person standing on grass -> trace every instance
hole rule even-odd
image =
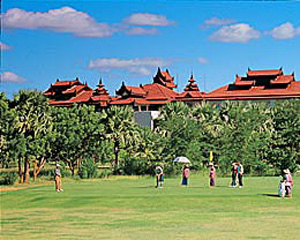
[[[215,187],[215,179],[216,171],[213,163],[209,163],[210,169],[209,178],[210,176],[210,187]]]
[[[155,167],[156,181],[156,188],[161,188],[163,187],[164,179],[163,169],[162,166],[158,165]]]
[[[293,181],[292,176],[289,170],[290,169],[286,169],[282,171],[284,172],[283,179],[285,183],[285,187],[286,195],[287,197],[291,197],[291,188],[293,185]]]
[[[233,162],[231,171],[232,173],[232,181],[230,187],[237,187],[237,172],[238,170],[237,165],[238,164],[234,163]]]
[[[182,184],[183,186],[187,186],[188,184],[189,173],[189,169],[188,165],[186,165],[183,167],[182,178]]]
[[[58,164],[56,164],[55,175],[55,184],[56,190],[57,192],[61,192],[64,190],[60,187],[62,186],[61,179],[60,165]]]
[[[243,186],[243,178],[244,170],[242,165],[239,161],[237,164],[237,172],[238,178],[239,188],[242,188]]]

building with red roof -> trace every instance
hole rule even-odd
[[[89,100],[87,104],[91,105],[95,105],[96,106],[96,110],[99,110],[99,108],[104,108],[108,107],[108,105],[111,99],[111,97],[108,92],[105,88],[103,82],[102,84],[102,79],[100,79],[96,89],[94,90],[92,95]]]
[[[201,102],[204,100],[205,94],[204,92],[200,92],[200,90],[197,83],[192,74],[183,92],[179,94],[178,95],[175,100],[176,101],[182,101],[188,104],[189,105],[193,105],[197,103]]]
[[[281,67],[280,69],[262,70],[253,70],[249,69],[245,76],[240,76],[236,75],[235,82],[224,86],[213,91],[205,95],[205,101],[220,102],[226,100],[261,101],[265,101],[270,103],[275,100],[285,99],[300,98],[300,81],[296,81],[294,77],[294,72],[290,75],[284,75]]]
[[[123,81],[121,88],[115,93],[119,96],[111,100],[110,105],[131,105],[135,110],[142,111],[150,111],[157,110],[163,105],[174,100],[178,93],[172,90],[172,87],[177,87],[173,82],[174,78],[170,76],[168,70],[165,72],[161,72],[159,68],[157,75],[153,79],[153,83],[142,85],[142,84],[138,87],[125,85]],[[164,82],[164,79],[160,78],[161,73],[168,73],[168,83]]]
[[[174,82],[174,77],[171,76],[169,70],[163,71],[159,68],[153,79],[152,83],[136,86],[127,85],[123,82],[119,90],[115,91],[117,96],[110,96],[101,80],[94,91],[85,83],[80,82],[78,78],[70,81],[62,81],[58,80],[53,84],[44,93],[50,100],[50,105],[57,106],[72,106],[75,104],[83,104],[94,105],[97,110],[111,106],[122,106],[126,105],[131,106],[136,111],[155,111],[168,102],[182,101],[189,105],[193,105],[205,101],[219,103],[225,100],[244,101],[265,101],[269,103],[275,100],[284,99],[300,98],[300,81],[295,80],[294,74],[288,75],[284,75],[282,68],[278,69],[264,70],[254,70],[248,69],[246,76],[240,76],[236,75],[234,82],[208,93],[201,92],[192,73],[183,92],[179,93],[173,90],[178,87]]]
[[[47,89],[44,93],[44,95],[48,97],[50,99],[49,101],[50,105],[55,106],[72,106],[75,104],[73,103],[82,104],[86,104],[89,100],[92,95],[93,95],[93,90],[86,84],[88,83],[83,84],[82,81],[81,83],[77,77],[75,80],[64,81],[60,81],[59,79]]]

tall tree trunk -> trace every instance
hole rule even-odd
[[[74,176],[75,172],[75,168],[73,164],[72,165],[71,161],[67,161],[70,169],[72,173],[72,176]]]
[[[23,184],[23,179],[22,164],[22,159],[23,158],[19,157],[18,164],[18,173],[20,180],[20,184]]]
[[[40,160],[39,165],[36,172],[36,177],[44,167],[46,162],[45,158],[44,157]]]
[[[24,180],[25,184],[29,184],[30,176],[30,163],[28,158],[25,158],[24,165]]]
[[[33,177],[33,181],[36,181],[37,177],[37,169],[38,171],[37,164],[37,160],[35,157],[34,162]]]
[[[119,150],[120,152],[119,146],[119,142],[117,141],[115,142],[114,151],[115,158],[114,162],[114,166],[118,167],[119,165]]]

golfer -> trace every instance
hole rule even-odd
[[[215,185],[215,179],[216,171],[213,163],[209,163],[210,169],[210,175],[209,173],[210,180],[210,187],[214,187]]]
[[[156,181],[156,188],[161,188],[163,187],[164,179],[163,169],[162,166],[158,165],[155,167]]]
[[[232,181],[230,187],[237,187],[237,172],[238,170],[237,165],[234,161],[234,163],[232,163],[232,170],[231,168],[232,176]]]
[[[291,188],[293,185],[293,181],[292,176],[289,170],[290,169],[284,169],[283,172],[284,173],[283,178],[285,185],[286,196],[289,197],[291,197]]]
[[[61,187],[62,183],[61,182],[61,178],[60,165],[58,164],[56,164],[55,175],[55,188],[57,192],[61,192],[64,190]]]
[[[183,186],[187,186],[188,184],[189,173],[189,169],[188,165],[186,165],[183,167],[182,178],[182,184]]]
[[[237,164],[237,172],[238,180],[239,188],[242,188],[243,186],[243,179],[244,169],[241,163],[239,161]]]

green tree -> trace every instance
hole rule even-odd
[[[52,124],[51,117],[49,113],[49,107],[47,99],[40,92],[34,91],[22,91],[15,95],[13,100],[11,106],[15,111],[17,115],[17,119],[16,123],[14,127],[15,131],[15,139],[13,147],[14,147],[20,151],[16,151],[16,155],[18,155],[18,160],[19,174],[22,183],[22,177],[24,176],[25,183],[29,183],[30,174],[30,160],[34,159],[35,163],[35,167],[34,172],[37,173],[37,159],[41,159],[42,155],[46,155],[44,149],[40,147],[41,143],[46,141],[50,132],[51,132]],[[21,175],[22,169],[22,161],[24,158],[24,171]],[[41,169],[44,165],[42,162],[40,166]],[[20,144],[20,146],[16,145]]]
[[[133,110],[129,107],[118,107],[114,106],[106,110],[103,110],[101,114],[101,121],[104,126],[105,135],[108,140],[112,142],[113,146],[114,162],[112,162],[112,165],[118,167],[119,165],[119,154],[122,149],[127,151],[131,151],[139,141],[139,134],[138,127],[134,120],[133,115]]]
[[[271,145],[268,154],[268,160],[278,168],[282,170],[286,168],[290,168],[291,170],[295,170],[296,164],[300,164],[300,99],[291,101],[277,102],[273,108],[271,112],[274,123],[274,131],[272,134]]]
[[[54,124],[54,129],[55,141],[52,150],[52,158],[55,160],[60,160],[66,163],[69,167],[73,176],[76,168],[80,165],[83,158],[90,158],[95,160],[100,156],[101,146],[104,140],[104,128],[100,121],[100,117],[99,113],[95,112],[94,107],[85,105],[75,105],[74,107],[68,108],[51,107]]]

